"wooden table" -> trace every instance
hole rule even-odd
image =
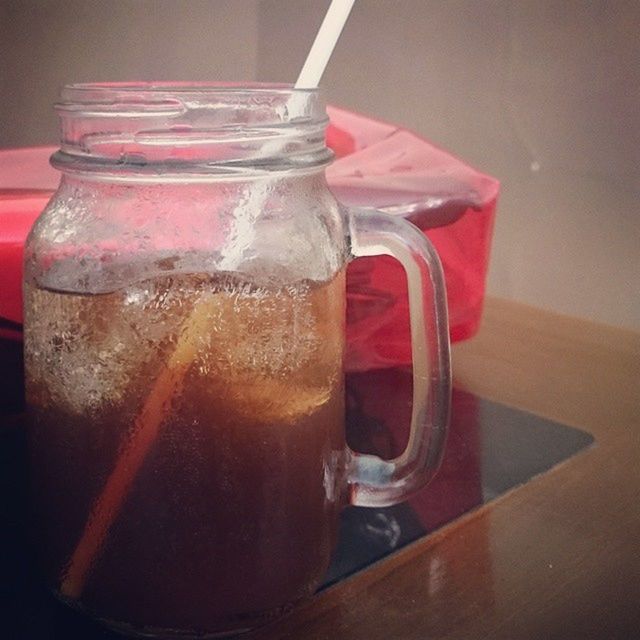
[[[441,638],[539,639],[640,638],[640,334],[561,316],[491,298],[487,303],[483,326],[477,338],[454,348],[454,368],[456,384],[483,396],[585,429],[596,437],[596,445],[546,474],[318,596],[273,628],[252,637],[271,640],[277,638],[375,640]]]

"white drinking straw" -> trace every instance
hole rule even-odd
[[[228,235],[234,240],[221,250],[219,269],[226,271],[234,271],[241,261],[244,250],[256,239],[255,220],[263,209],[268,198],[271,183],[269,179],[256,180],[247,192],[234,212]],[[316,89],[318,85],[352,8],[356,0],[332,0],[294,87],[296,89]],[[293,91],[287,100],[288,113],[294,117],[304,109],[308,96],[303,92]],[[267,156],[272,156],[282,152],[282,142],[276,138],[263,146],[262,153]]]
[[[349,15],[356,0],[332,0],[331,4],[322,23],[296,82],[295,89],[310,89],[317,88]]]

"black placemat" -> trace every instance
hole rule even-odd
[[[477,396],[459,389],[454,389],[451,425],[441,469],[430,485],[402,504],[378,509],[351,507],[343,512],[339,543],[323,589],[361,570],[388,555],[552,468],[593,443],[593,437],[587,433]],[[400,453],[406,441],[411,407],[411,377],[408,371],[390,370],[351,375],[348,383],[351,434],[350,443],[359,450],[391,457]]]

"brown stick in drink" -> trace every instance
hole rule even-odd
[[[155,381],[138,417],[135,421],[132,436],[125,444],[107,481],[102,492],[96,501],[79,542],[64,571],[60,589],[62,595],[75,599],[79,598],[83,590],[87,575],[123,502],[128,490],[157,435],[159,429],[169,410],[173,398],[179,391],[185,376],[197,353],[199,339],[205,331],[210,315],[210,305],[207,300],[201,300],[195,305],[184,324],[171,356]]]

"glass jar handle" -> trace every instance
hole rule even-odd
[[[351,238],[351,253],[353,257],[388,255],[398,260],[405,270],[408,287],[413,367],[413,400],[409,440],[405,451],[395,459],[386,461],[376,456],[352,452],[348,477],[351,505],[378,507],[394,504],[403,500],[430,480],[438,469],[442,456],[449,419],[451,391],[450,355],[446,295],[442,270],[438,255],[429,241],[414,225],[403,219],[380,212],[366,210],[352,210],[348,213]]]

